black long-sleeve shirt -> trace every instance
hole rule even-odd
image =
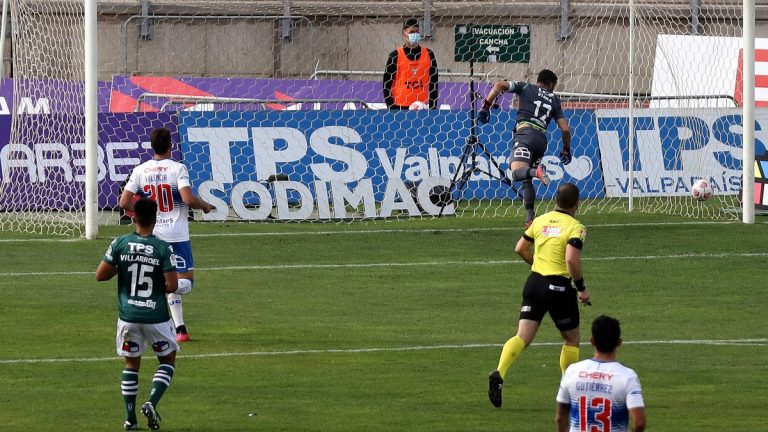
[[[392,95],[392,88],[397,70],[397,62],[398,50],[394,50],[389,54],[383,78],[383,90],[384,100],[388,108],[393,109],[407,109],[410,107],[399,107],[394,104],[394,99]],[[432,50],[427,47],[427,52],[430,56],[429,83],[429,108],[433,109],[437,108],[438,91],[438,67],[436,58]],[[413,48],[403,45],[404,52],[409,60],[414,61],[420,57],[423,48],[419,45]]]

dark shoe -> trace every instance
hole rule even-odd
[[[493,406],[499,408],[502,404],[502,392],[503,380],[498,370],[493,370],[489,375],[489,386],[488,393],[489,399]]]
[[[160,416],[155,409],[151,402],[145,402],[141,409],[142,414],[147,418],[148,424],[148,428],[151,430],[158,430],[159,428]]]

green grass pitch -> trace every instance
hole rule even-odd
[[[521,218],[449,218],[438,220],[337,224],[192,224],[196,269],[196,288],[185,300],[185,316],[194,342],[183,345],[173,383],[158,409],[162,416],[161,431],[554,431],[555,395],[559,380],[559,336],[547,317],[535,343],[524,352],[507,375],[502,409],[494,409],[487,400],[487,373],[496,366],[502,343],[515,332],[522,284],[529,270],[512,250],[521,233]],[[645,215],[581,215],[589,231],[583,255],[585,275],[594,306],[581,309],[584,324],[603,312],[620,318],[626,343],[620,350],[620,360],[637,371],[643,385],[650,431],[763,431],[767,401],[765,362],[768,351],[765,312],[768,308],[768,227],[763,219],[751,226],[734,223],[702,223],[682,218]],[[0,431],[121,431],[123,412],[119,381],[123,361],[114,355],[115,283],[96,283],[93,273],[112,236],[129,231],[126,226],[102,228],[99,241],[50,241],[13,232],[0,235]],[[156,361],[145,354],[141,376],[139,401],[146,398]],[[591,356],[591,347],[582,344],[581,359]],[[582,338],[585,342],[589,326],[582,326]]]

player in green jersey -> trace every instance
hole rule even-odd
[[[179,348],[175,338],[174,325],[169,313],[165,294],[175,292],[178,287],[176,268],[172,257],[173,253],[170,245],[152,235],[157,213],[157,204],[149,198],[142,198],[135,203],[133,220],[136,228],[134,233],[116,238],[111,243],[96,271],[96,280],[107,281],[117,276],[119,318],[117,323],[116,344],[117,354],[125,358],[125,365],[122,373],[121,388],[126,410],[125,430],[138,430],[135,405],[138,391],[138,378],[142,354],[148,345],[156,354],[160,363],[154,375],[149,399],[141,408],[142,414],[147,417],[149,430],[158,430],[160,418],[156,408],[162,396],[169,386],[173,375],[176,355]]]

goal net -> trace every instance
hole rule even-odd
[[[573,137],[573,162],[560,164],[561,134],[550,124],[545,163],[552,183],[547,186],[536,182],[538,213],[551,208],[557,185],[572,181],[580,187],[585,212],[643,211],[701,218],[737,218],[742,180],[741,47],[741,1],[637,0],[633,2],[550,1],[333,1],[99,0],[98,5],[98,71],[99,83],[98,204],[101,224],[119,223],[118,196],[133,167],[152,156],[147,137],[154,127],[169,127],[177,144],[173,155],[188,166],[195,192],[216,206],[216,211],[195,218],[212,221],[340,221],[421,217],[525,217],[521,197],[508,169],[517,102],[511,94],[502,95],[489,124],[476,124],[473,111],[497,79],[534,82],[540,69],[552,69],[559,77],[558,88]],[[84,185],[83,1],[11,0],[12,63],[2,84],[4,115],[0,117],[0,229],[76,235],[83,231]],[[410,17],[419,20],[420,46],[428,48],[437,62],[437,85],[424,91],[433,109],[387,110],[383,83],[388,57],[405,43],[404,24]],[[716,195],[704,203],[691,198],[690,187],[699,177],[711,182]],[[759,137],[768,116],[757,110],[757,153],[766,153]]]

